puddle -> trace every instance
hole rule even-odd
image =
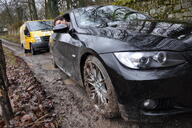
[[[69,79],[66,79],[63,81],[65,85],[75,85],[76,84],[73,80]]]
[[[52,63],[50,64],[43,64],[42,67],[43,69],[48,70],[57,70]]]
[[[19,56],[25,56],[25,53],[18,53],[20,54],[16,54]]]

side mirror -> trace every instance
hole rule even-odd
[[[26,29],[25,28],[24,33],[26,36],[30,36],[30,34],[28,30]]]
[[[67,33],[69,31],[69,27],[65,24],[60,24],[56,25],[53,29],[53,32],[58,33]]]

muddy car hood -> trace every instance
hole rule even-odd
[[[87,44],[87,46],[94,49],[98,52],[102,53],[103,52],[125,51],[146,50],[144,51],[153,50],[160,50],[181,51],[192,50],[192,24],[185,23],[179,22],[168,21],[148,20],[141,20],[139,21],[135,22],[130,22],[126,24],[121,24],[120,23],[118,27],[112,27],[110,26],[102,28],[90,28],[86,30],[86,34],[93,36],[89,40]],[[101,49],[100,45],[98,48],[98,44],[103,46]]]

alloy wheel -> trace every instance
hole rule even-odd
[[[93,101],[95,108],[100,110],[101,112],[108,103],[108,92],[107,87],[106,85],[104,76],[101,71],[94,63],[90,62],[89,62],[85,64],[84,71],[84,84],[88,93],[89,96],[92,101]]]

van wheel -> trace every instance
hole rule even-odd
[[[34,49],[32,45],[31,46],[30,44],[31,48],[30,47],[32,55],[36,55],[36,51]]]
[[[31,50],[25,49],[23,44],[21,44],[21,47],[24,51],[24,53],[29,53],[30,51]]]
[[[30,50],[26,49],[23,47],[24,53],[30,53]]]
[[[24,49],[24,53],[29,53],[30,51],[31,50]]]
[[[49,48],[45,51],[50,52],[50,48]]]

